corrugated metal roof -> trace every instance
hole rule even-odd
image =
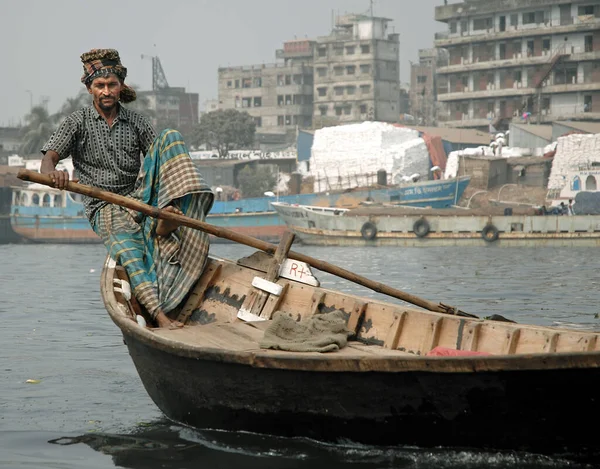
[[[556,123],[563,126],[569,127],[573,129],[578,130],[589,133],[594,134],[600,133],[600,122],[591,122],[569,121],[557,121]]]
[[[514,124],[514,123],[510,125],[516,127],[523,131],[544,139],[548,141],[552,141],[552,125],[543,125],[521,124]]]
[[[489,145],[490,141],[490,137],[488,133],[473,129],[467,129],[443,127],[411,126],[404,126],[424,133],[427,133],[433,136],[438,136],[447,141],[453,143],[462,143],[484,145]]]

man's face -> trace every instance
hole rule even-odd
[[[109,76],[96,78],[88,87],[88,91],[93,97],[93,101],[97,108],[105,112],[110,111],[118,104],[120,93],[122,89],[122,83],[116,75],[110,74]]]

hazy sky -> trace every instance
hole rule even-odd
[[[159,56],[170,86],[185,86],[189,91],[199,93],[200,102],[217,97],[217,70],[219,66],[247,65],[275,62],[275,52],[285,40],[326,35],[330,32],[333,11],[341,13],[366,13],[370,7],[369,0],[103,0],[0,0],[1,23],[0,32],[1,69],[0,78],[0,126],[15,125],[29,112],[30,100],[36,105],[47,97],[49,112],[56,112],[66,99],[75,96],[83,86],[80,82],[82,67],[79,56],[92,48],[114,48],[119,50],[123,63],[128,69],[127,82],[143,90],[150,89],[152,84],[151,60],[141,58],[142,54]],[[434,6],[444,4],[443,0],[374,0],[374,14],[394,19],[391,26],[401,35],[401,80],[408,82],[410,61],[418,61],[418,49],[433,47],[434,32],[445,30],[445,25],[434,21]]]

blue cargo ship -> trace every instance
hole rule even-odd
[[[271,202],[277,201],[291,204],[351,208],[368,201],[383,203],[392,203],[402,206],[445,208],[455,205],[470,182],[470,176],[463,176],[455,179],[426,181],[373,189],[348,190],[341,192],[297,194],[223,201],[216,200],[206,222],[267,241],[278,241],[286,226],[271,206]],[[24,188],[14,188],[13,193],[13,201],[11,209],[11,224],[14,231],[25,240],[33,242],[74,243],[95,243],[100,241],[90,227],[83,213],[83,207],[79,196],[40,185],[34,184]]]

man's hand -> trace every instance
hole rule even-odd
[[[67,187],[67,184],[69,180],[69,176],[68,172],[64,171],[54,170],[49,173],[50,178],[53,183],[54,187],[63,190]],[[77,182],[78,180],[74,178],[72,182]]]

